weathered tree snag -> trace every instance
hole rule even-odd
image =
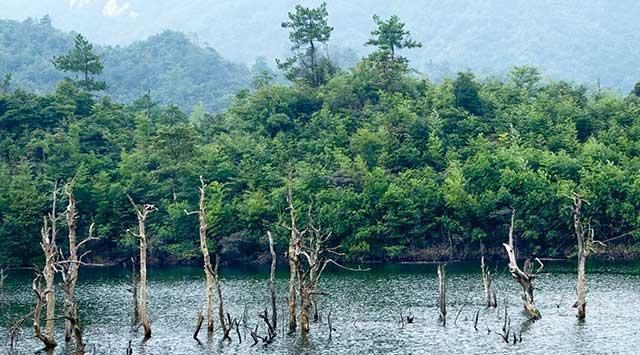
[[[592,253],[596,251],[595,244],[605,246],[605,244],[594,239],[594,230],[589,223],[583,223],[581,219],[581,210],[583,203],[589,203],[576,193],[574,193],[572,210],[574,230],[577,242],[578,252],[578,265],[577,286],[576,290],[577,294],[577,300],[573,307],[577,308],[577,316],[579,320],[584,320],[586,316],[586,283],[585,266],[587,257]]]
[[[275,276],[277,259],[276,256],[273,239],[271,232],[267,230],[267,234],[269,242],[269,248],[271,256],[271,263],[269,283],[271,302],[271,309],[272,307],[271,316],[271,321],[269,325],[269,329],[273,331],[274,335],[276,334],[277,326],[277,304],[275,282]]]
[[[290,225],[283,226],[291,232],[288,255],[290,270],[289,295],[288,303],[289,307],[289,334],[295,331],[296,325],[295,313],[296,309],[296,280],[300,299],[300,328],[303,335],[309,332],[310,328],[309,320],[311,311],[314,307],[315,295],[324,294],[316,290],[320,277],[328,264],[333,264],[340,268],[355,271],[367,271],[363,269],[354,269],[346,267],[330,258],[328,254],[341,256],[345,254],[337,251],[338,247],[326,247],[326,243],[333,233],[325,233],[321,228],[314,225],[310,206],[308,214],[308,226],[302,231],[298,231],[296,211],[293,202],[292,190],[293,176],[289,172],[287,187],[287,199],[290,221]]]
[[[492,281],[490,272],[485,265],[484,256],[481,256],[481,267],[483,283],[483,300],[487,308],[493,307],[490,291],[491,291],[491,285]]]
[[[44,344],[45,349],[50,350],[58,346],[52,334],[48,334],[45,328],[45,333],[43,333],[40,323],[42,308],[43,304],[47,302],[48,298],[47,296],[52,292],[52,289],[42,289],[42,280],[43,274],[38,271],[37,272],[36,276],[32,282],[32,289],[36,296],[36,304],[33,313],[34,324],[33,322],[35,337],[38,339]]]
[[[533,289],[533,281],[535,277],[532,264],[530,260],[525,260],[524,271],[522,271],[518,266],[516,256],[512,244],[503,243],[509,259],[509,270],[512,276],[521,286],[523,290],[523,296],[524,308],[529,317],[536,320],[541,318],[541,315],[534,302]],[[515,210],[512,210],[512,214],[509,229],[509,242],[513,244],[514,238],[514,230]],[[538,270],[542,269],[542,263],[537,259],[541,266]]]
[[[203,177],[200,175],[199,200],[199,207],[198,211],[189,212],[185,210],[186,215],[196,214],[198,215],[199,223],[199,235],[201,252],[203,256],[205,277],[206,281],[207,313],[206,311],[207,327],[208,333],[212,333],[214,329],[213,308],[213,303],[214,293],[213,295],[214,273],[212,267],[207,241],[207,227],[206,214],[205,193],[208,186],[204,181]]]
[[[55,262],[55,268],[56,272],[60,273],[63,281],[61,285],[64,293],[65,342],[70,342],[72,335],[76,341],[76,353],[84,353],[84,345],[82,341],[82,330],[78,313],[77,305],[74,298],[74,293],[78,278],[78,272],[80,265],[87,265],[83,262],[82,258],[90,252],[88,251],[79,256],[78,252],[83,245],[88,242],[99,238],[93,236],[94,224],[90,224],[88,237],[78,243],[77,240],[77,215],[75,198],[73,192],[74,182],[73,180],[65,186],[65,194],[67,197],[68,204],[65,212],[68,229],[69,255],[65,260],[62,251],[59,252],[62,260]]]
[[[149,213],[157,211],[157,208],[151,204],[145,204],[141,207],[138,206],[128,194],[127,196],[135,211],[138,221],[138,233],[135,233],[129,230],[131,234],[138,238],[140,245],[139,247],[140,251],[140,269],[139,307],[140,324],[142,325],[144,332],[144,340],[151,338],[151,328],[147,312],[147,302],[146,298],[147,292],[147,271],[146,267],[147,251],[147,238],[145,226],[145,222]]]
[[[291,234],[290,237],[287,255],[290,272],[289,286],[288,309],[289,316],[288,325],[289,335],[295,332],[297,327],[296,314],[296,281],[299,277],[299,262],[297,250],[299,249],[299,232],[296,226],[296,219],[297,221],[296,211],[293,205],[292,187],[293,181],[293,176],[290,171],[288,175],[287,192],[287,200],[290,218],[290,224],[289,229]]]
[[[57,195],[59,191],[58,185],[56,181],[52,195],[52,205],[51,212],[43,218],[43,226],[41,230],[41,245],[45,258],[45,262],[42,273],[44,277],[45,281],[46,290],[40,290],[40,277],[37,281],[38,291],[36,291],[34,282],[34,290],[38,298],[38,302],[34,316],[34,326],[37,338],[41,340],[47,349],[53,348],[57,345],[54,332],[55,320],[55,286],[54,282],[55,276],[55,263],[57,255],[56,239],[58,218],[56,210]],[[46,306],[46,313],[45,332],[41,333],[39,316],[40,317],[42,301],[41,296],[45,298]]]
[[[509,270],[512,276],[521,286],[523,290],[523,296],[524,308],[526,312],[531,319],[540,319],[541,315],[534,303],[533,288],[533,280],[535,276],[532,270],[533,268],[530,260],[525,260],[524,272],[518,267],[514,252],[511,246],[507,244],[503,244],[507,252],[509,259]]]
[[[223,340],[227,340],[231,341],[230,332],[233,328],[234,322],[231,318],[229,312],[226,313],[227,318],[225,321],[225,316],[223,300],[220,281],[219,268],[220,257],[216,253],[215,263],[215,267],[213,271],[213,277],[217,295],[218,299],[218,316],[221,328],[223,332]]]
[[[443,326],[446,326],[446,313],[447,315],[446,306],[446,288],[445,284],[446,276],[446,269],[444,263],[439,263],[437,269],[439,284],[439,318]]]

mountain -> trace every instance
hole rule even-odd
[[[245,66],[227,61],[214,49],[197,45],[185,34],[173,31],[165,31],[147,39],[124,46],[97,46],[96,51],[102,55],[105,69],[101,79],[107,82],[108,86],[107,94],[119,101],[130,102],[150,91],[153,99],[163,104],[175,104],[188,111],[201,102],[208,111],[219,111],[228,105],[231,98],[239,90],[248,86],[250,82],[250,72]],[[73,34],[64,32],[53,27],[48,16],[38,20],[30,19],[20,22],[9,20],[0,20],[0,74],[13,73],[12,86],[36,92],[44,92],[52,90],[57,82],[64,78],[64,74],[56,71],[51,62],[52,57],[63,54],[73,46]]]
[[[408,54],[414,67],[436,78],[469,68],[480,75],[503,74],[513,66],[526,64],[538,66],[547,77],[592,84],[599,82],[604,86],[628,92],[640,76],[640,52],[634,47],[640,40],[640,2],[632,0],[482,0],[327,0],[331,26],[335,27],[331,45],[355,49],[361,55],[369,50],[363,46],[373,28],[372,14],[384,17],[397,13],[423,47]],[[251,63],[256,57],[263,56],[270,62],[288,54],[287,32],[279,26],[297,3],[307,6],[318,5],[323,0],[277,0],[267,1],[245,0],[195,0],[185,1],[163,0],[41,0],[37,1],[3,0],[3,17],[23,20],[28,17],[41,17],[49,13],[60,28],[80,31],[93,41],[106,44],[127,44],[168,29],[197,34],[202,43],[208,43],[230,60]]]

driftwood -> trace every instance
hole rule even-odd
[[[214,328],[213,312],[213,300],[214,296],[213,292],[214,284],[214,270],[212,269],[211,260],[208,248],[207,239],[207,229],[206,212],[205,195],[208,184],[205,183],[203,177],[200,175],[199,200],[199,207],[197,211],[183,211],[188,215],[197,214],[199,222],[199,235],[200,247],[203,258],[204,269],[206,284],[206,290],[207,308],[206,312],[207,326],[208,333],[212,333]]]
[[[504,243],[502,243],[507,253],[509,261],[508,267],[513,278],[519,283],[523,290],[523,299],[525,311],[531,319],[540,319],[541,315],[534,302],[533,288],[533,281],[535,277],[532,264],[530,260],[525,260],[524,270],[521,270],[518,265],[513,245]],[[510,243],[513,243],[514,237],[513,238],[514,230],[515,210],[513,210],[509,229],[509,239]],[[543,266],[539,259],[535,259],[540,263],[541,266],[538,270],[539,273]]]
[[[153,204],[145,204],[142,206],[138,206],[128,194],[127,196],[135,211],[138,221],[138,233],[128,230],[129,232],[139,240],[139,248],[140,254],[139,258],[140,268],[139,297],[138,304],[140,323],[142,325],[144,332],[144,340],[151,338],[151,327],[147,311],[147,302],[146,298],[147,294],[147,271],[146,267],[147,253],[147,238],[145,224],[148,214],[158,210]]]
[[[446,276],[446,269],[445,264],[439,262],[437,269],[439,284],[439,318],[443,326],[446,326],[446,313],[447,315],[446,306],[446,288],[445,284]]]

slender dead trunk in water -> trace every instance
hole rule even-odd
[[[145,204],[141,207],[138,206],[129,195],[127,195],[136,213],[138,221],[138,233],[136,233],[129,231],[131,234],[138,238],[139,243],[140,280],[138,310],[139,308],[140,322],[144,331],[144,339],[146,340],[151,337],[151,327],[147,311],[147,271],[146,267],[147,253],[147,238],[145,226],[145,222],[148,214],[158,210],[153,204]]]
[[[491,286],[492,281],[490,272],[485,265],[484,256],[481,256],[481,265],[483,284],[483,301],[487,308],[489,308],[493,306],[491,298],[491,292],[490,294]]]
[[[269,283],[270,292],[271,300],[271,309],[272,307],[271,316],[271,327],[274,331],[274,335],[277,328],[277,305],[276,294],[275,281],[276,263],[277,261],[272,234],[269,230],[267,233],[269,242],[269,248],[271,256],[271,265]]]
[[[214,329],[213,308],[213,302],[214,294],[213,290],[214,284],[214,272],[211,263],[207,240],[207,230],[206,213],[205,194],[208,184],[205,184],[203,177],[200,176],[201,185],[199,189],[199,207],[198,211],[188,212],[185,210],[186,215],[196,214],[198,215],[199,223],[199,231],[200,247],[203,258],[203,261],[206,283],[207,310],[206,314],[207,324],[207,329],[208,333],[212,333]]]
[[[40,278],[37,283],[39,293],[34,286],[34,291],[38,297],[38,303],[34,317],[34,328],[37,338],[43,342],[45,348],[50,349],[54,348],[57,344],[54,331],[55,323],[55,263],[58,250],[56,244],[57,224],[58,218],[56,210],[57,195],[59,191],[58,186],[56,181],[52,195],[52,208],[50,213],[43,218],[43,226],[41,230],[41,245],[45,258],[45,262],[42,273],[45,281],[46,290],[40,290]],[[44,297],[44,303],[46,303],[46,317],[44,334],[40,327],[40,309],[42,305],[42,297]]]
[[[233,328],[235,321],[231,319],[231,315],[227,312],[225,317],[224,307],[220,281],[219,268],[220,257],[216,253],[215,263],[215,267],[213,271],[214,281],[215,286],[218,298],[218,315],[221,328],[223,332],[223,340],[231,341],[230,332]]]
[[[574,201],[572,209],[574,231],[576,236],[578,251],[578,262],[577,266],[578,270],[576,291],[577,293],[577,300],[573,307],[577,308],[577,316],[579,320],[584,320],[586,316],[586,275],[585,268],[586,260],[592,251],[595,251],[594,244],[599,244],[605,247],[604,243],[594,240],[594,229],[588,224],[584,227],[581,218],[581,210],[583,203],[589,203],[584,200],[575,192],[573,198]]]
[[[296,280],[299,279],[299,268],[298,251],[300,242],[299,239],[299,233],[296,226],[296,212],[293,204],[292,189],[293,177],[291,172],[289,171],[287,189],[287,199],[290,218],[290,224],[289,228],[291,233],[289,243],[288,251],[287,255],[288,259],[290,272],[289,287],[288,310],[289,316],[288,325],[289,335],[295,332],[297,327],[296,314]]]
[[[439,284],[439,318],[443,326],[446,326],[446,313],[447,315],[446,306],[446,288],[445,284],[446,278],[446,271],[445,264],[439,262],[437,269]]]
[[[55,271],[61,274],[64,303],[65,333],[65,342],[70,342],[72,337],[75,338],[77,354],[84,353],[84,344],[82,338],[82,329],[78,313],[78,307],[74,297],[74,293],[78,278],[78,273],[80,265],[88,265],[81,260],[88,252],[79,255],[80,248],[86,243],[99,238],[93,236],[94,224],[90,224],[88,237],[78,243],[77,238],[77,215],[75,198],[73,192],[74,183],[73,180],[65,186],[65,193],[68,203],[65,213],[68,230],[69,254],[68,258],[55,262]],[[63,256],[62,251],[59,256]]]
[[[134,257],[131,257],[132,268],[131,281],[131,287],[130,291],[132,295],[132,311],[131,326],[134,330],[138,325],[140,321],[139,311],[138,304],[138,291],[139,279],[135,266],[135,261]]]

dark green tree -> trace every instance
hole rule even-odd
[[[292,44],[291,49],[294,55],[283,61],[277,60],[278,67],[283,70],[287,79],[313,87],[317,87],[327,82],[331,75],[335,73],[336,67],[329,59],[327,52],[327,44],[334,28],[327,24],[328,11],[325,2],[316,8],[308,8],[296,4],[295,11],[288,14],[289,21],[281,23],[282,28],[290,29],[289,38]]]
[[[634,88],[631,92],[632,95],[636,95],[634,96],[640,97],[640,82],[639,82],[635,84]]]
[[[88,92],[100,91],[106,89],[106,83],[102,81],[96,81],[93,77],[101,74],[103,70],[103,66],[100,56],[94,52],[93,45],[89,42],[79,33],[74,39],[75,45],[67,54],[59,57],[55,57],[52,61],[55,68],[61,71],[75,73],[76,76],[75,80],[68,79],[74,82],[83,89]]]
[[[371,32],[372,37],[364,45],[377,47],[377,50],[369,55],[368,60],[378,72],[383,82],[384,87],[387,89],[404,74],[409,71],[408,61],[405,57],[398,55],[397,51],[403,49],[408,49],[422,47],[421,43],[414,40],[410,37],[410,32],[405,29],[405,24],[399,21],[398,16],[394,15],[385,21],[375,14],[373,18],[377,28]]]
[[[463,109],[472,114],[478,116],[482,115],[482,104],[479,95],[480,88],[478,83],[475,80],[474,74],[470,71],[459,72],[456,79],[453,84],[453,88],[455,97],[455,105],[459,108]]]

